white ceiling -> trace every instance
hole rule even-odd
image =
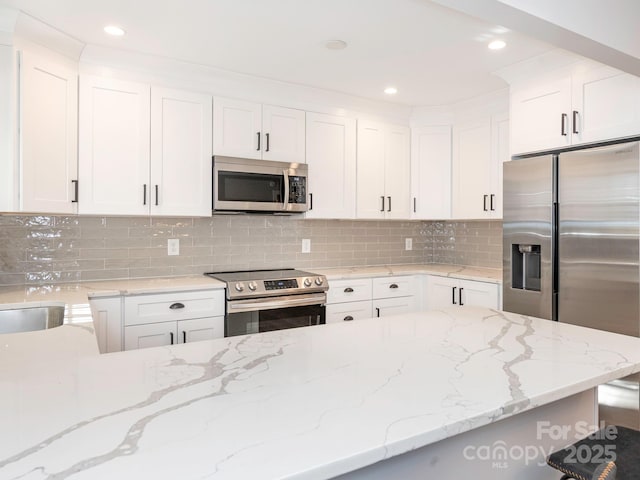
[[[507,84],[490,72],[549,50],[552,46],[424,0],[55,0],[0,0],[0,5],[16,8],[86,43],[107,46],[178,59],[237,72],[332,90],[377,100],[390,101],[408,105],[445,105],[503,88]],[[106,24],[118,24],[128,32],[123,38],[108,37],[102,30]],[[348,42],[347,50],[335,51],[327,50],[323,44],[332,38]],[[509,44],[503,51],[489,51],[486,46],[492,38],[502,38]],[[394,97],[385,96],[381,90],[390,85],[396,86],[400,92]]]

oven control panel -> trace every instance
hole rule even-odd
[[[298,288],[298,284],[297,279],[282,279],[280,280],[265,280],[264,283],[265,290],[269,291],[270,290],[289,289],[294,288]]]

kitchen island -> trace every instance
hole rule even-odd
[[[217,479],[280,478],[319,479],[344,475],[350,478],[457,478],[458,471],[477,472],[476,478],[555,478],[549,469],[536,465],[540,458],[516,458],[534,440],[536,450],[572,443],[576,431],[586,429],[595,422],[595,385],[640,371],[640,339],[481,308],[459,308],[280,331],[165,347],[101,355],[94,350],[73,347],[92,334],[90,324],[63,326],[50,331],[0,336],[0,479],[91,478]],[[496,448],[496,440],[506,444],[507,458],[487,459],[486,448]],[[561,424],[573,429],[564,437],[553,434]],[[539,438],[522,438],[521,433],[533,431]]]

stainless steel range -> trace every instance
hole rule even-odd
[[[325,324],[325,314],[326,292],[328,288],[326,277],[318,274],[292,269],[214,272],[204,273],[208,276],[226,283],[225,337],[321,324]]]

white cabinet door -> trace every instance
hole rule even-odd
[[[499,308],[499,286],[496,284],[483,282],[464,280],[459,280],[459,293],[461,301],[461,305],[473,306],[477,306],[495,309]]]
[[[388,126],[385,133],[385,143],[384,194],[387,200],[385,218],[394,219],[406,219],[410,218],[410,129],[406,126]]]
[[[22,183],[21,188],[21,210],[31,212],[62,213],[77,213],[76,187],[78,167],[77,146],[78,104],[78,76],[77,67],[66,61],[56,61],[36,55],[30,52],[22,52],[20,68],[20,131]]]
[[[372,301],[373,312],[375,317],[382,317],[412,312],[416,310],[415,305],[416,299],[412,296],[404,297],[380,299]]]
[[[491,127],[490,118],[474,123],[454,127],[453,197],[453,218],[470,219],[486,218],[490,209],[490,196],[491,192],[490,167],[492,159],[491,146]]]
[[[459,300],[457,288],[459,283],[458,279],[430,275],[427,277],[426,288],[426,309],[431,310],[450,307],[458,303]]]
[[[503,217],[503,163],[511,160],[510,159],[509,130],[509,119],[507,114],[492,117],[491,129],[492,139],[492,147],[490,169],[490,185],[489,214],[491,218],[500,219]]]
[[[451,127],[447,125],[415,128],[411,129],[411,201],[412,219],[451,219],[451,181],[452,149]]]
[[[308,187],[309,199],[311,208],[306,213],[306,218],[325,218],[348,219],[355,218],[356,196],[356,119],[313,113],[307,113],[306,122],[306,156],[309,172]]]
[[[98,342],[100,353],[107,353],[122,351],[122,330],[123,326],[122,319],[122,296],[110,298],[98,298],[89,300],[96,335]]]
[[[305,163],[305,111],[268,105],[264,105],[262,109],[262,130],[264,138],[262,146],[262,159],[295,163]]]
[[[348,321],[363,319],[367,319],[372,317],[372,304],[371,300],[365,300],[367,301],[350,302],[328,305],[326,307],[326,323],[338,323]]]
[[[358,121],[357,136],[357,218],[368,219],[380,219],[385,218],[386,205],[385,184],[385,124],[363,121]]]
[[[215,97],[213,107],[213,155],[218,155],[258,159],[262,159],[262,147],[264,139],[262,133],[262,108],[261,104],[239,100]]]
[[[572,93],[573,97],[572,126],[573,143],[589,143],[640,134],[640,78],[632,75],[623,73],[612,68],[603,66],[574,76]]]
[[[177,322],[178,343],[188,343],[224,337],[224,316],[218,316],[214,317],[183,320]]]
[[[176,326],[176,322],[161,322],[148,324],[128,326],[124,328],[124,350],[130,350],[169,345],[177,343]]]
[[[426,292],[427,296],[427,309],[431,310],[456,306],[479,306],[496,309],[499,308],[499,285],[491,283],[459,279],[429,275],[427,278]]]
[[[212,145],[212,100],[210,96],[175,90],[152,87],[151,95],[151,214],[166,215],[211,216],[211,167]]]
[[[150,190],[149,179],[150,103],[150,86],[87,75],[80,78],[79,151],[79,214],[144,215],[149,213]]]
[[[559,78],[542,80],[538,82],[524,86],[513,88],[510,99],[512,132],[511,133],[511,151],[516,154],[556,148],[569,145],[571,141],[571,119],[568,115],[571,111],[571,77],[564,76]]]

